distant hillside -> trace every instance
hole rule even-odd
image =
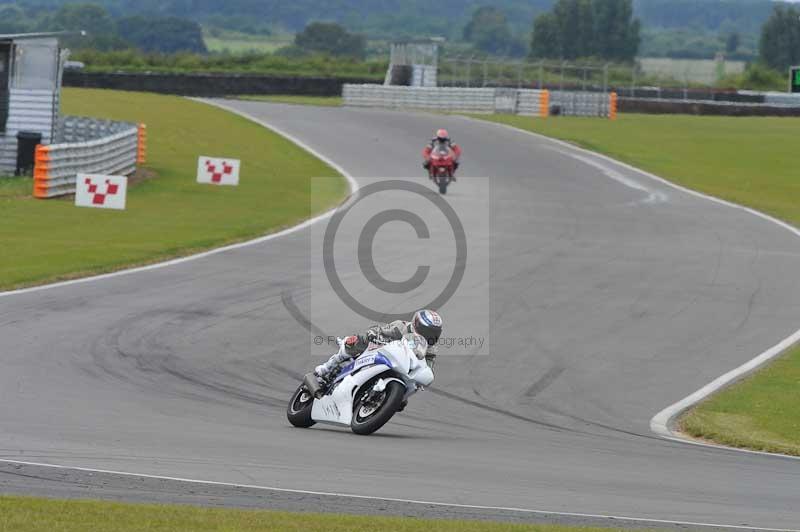
[[[776,2],[769,0],[634,0],[636,12],[646,27],[651,28],[680,29],[698,29],[712,31],[751,33],[758,32],[772,11]]]
[[[396,37],[440,35],[457,39],[474,10],[483,5],[493,5],[506,11],[513,30],[520,35],[529,33],[534,17],[552,6],[553,0],[409,0],[241,0],[95,0],[107,7],[114,15],[147,14],[171,15],[193,18],[201,22],[213,19],[226,18],[255,21],[291,31],[301,30],[310,20],[323,20],[340,22],[351,30],[362,32],[371,37],[386,36]],[[646,28],[688,28],[701,30],[749,33],[757,32],[770,13],[774,4],[773,0],[634,0],[636,12]],[[35,5],[49,7],[64,4],[66,0],[18,0],[18,5],[28,8]],[[14,1],[0,0],[0,5]]]

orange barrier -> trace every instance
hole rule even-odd
[[[618,96],[616,92],[611,92],[609,96],[610,99],[609,104],[609,119],[616,120],[617,116],[618,108]]]
[[[137,164],[146,164],[147,140],[147,133],[146,128],[148,127],[144,124],[139,124],[138,129],[138,137],[137,160]]]
[[[35,150],[34,171],[34,180],[33,195],[37,198],[48,198],[48,194],[50,175],[50,158],[49,147],[44,145],[38,144]]]
[[[548,90],[542,90],[540,97],[540,117],[545,118],[549,116],[549,111],[550,95]]]

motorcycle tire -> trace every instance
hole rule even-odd
[[[439,182],[438,187],[439,185],[439,190],[440,194],[445,195],[447,191],[448,182],[446,181],[441,181],[443,182]]]
[[[355,434],[364,435],[368,435],[373,433],[379,429],[390,420],[393,415],[400,409],[405,393],[405,386],[396,381],[391,381],[387,385],[383,393],[384,394],[380,405],[368,415],[362,417],[362,402],[364,398],[364,392],[359,392],[359,397],[356,401],[353,408],[353,415],[351,423],[351,429]],[[362,390],[370,390],[378,380],[376,379],[363,386]]]
[[[287,409],[287,419],[293,426],[301,428],[309,428],[315,424],[311,417],[311,412],[313,404],[313,398],[302,384],[295,392],[289,402]]]

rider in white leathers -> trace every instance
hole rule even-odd
[[[399,320],[383,325],[376,325],[367,330],[364,335],[353,335],[344,339],[344,349],[331,356],[327,362],[316,367],[314,372],[321,382],[329,382],[346,363],[359,356],[372,344],[378,344],[405,338],[411,340],[415,334],[420,335],[427,340],[428,346],[425,358],[432,370],[437,353],[436,345],[442,332],[442,320],[437,312],[430,310],[421,310],[416,312],[409,322]]]

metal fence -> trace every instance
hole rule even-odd
[[[712,60],[701,60],[641,59],[631,64],[602,64],[517,60],[446,56],[440,60],[438,67],[438,81],[440,86],[535,88],[540,89],[599,92],[615,91],[621,95],[633,97],[651,97],[640,94],[642,90],[651,91],[658,87],[665,90],[664,97],[673,98],[692,98],[694,92],[719,90],[718,85],[723,85],[727,75],[738,75],[743,71],[744,63],[737,61],[727,61],[722,57]]]
[[[75,193],[76,174],[85,173],[128,175],[135,171],[137,163],[143,162],[144,146],[144,126],[128,123],[76,117],[65,117],[61,122],[57,136],[58,142],[47,146],[41,145],[37,148],[34,171],[34,196],[38,198],[49,198]]]
[[[612,65],[578,65],[565,62],[557,63],[521,61],[510,61],[493,59],[459,58],[448,57],[440,61],[438,75],[439,86],[472,87],[498,87],[573,90],[607,92],[610,77],[612,73]]]

